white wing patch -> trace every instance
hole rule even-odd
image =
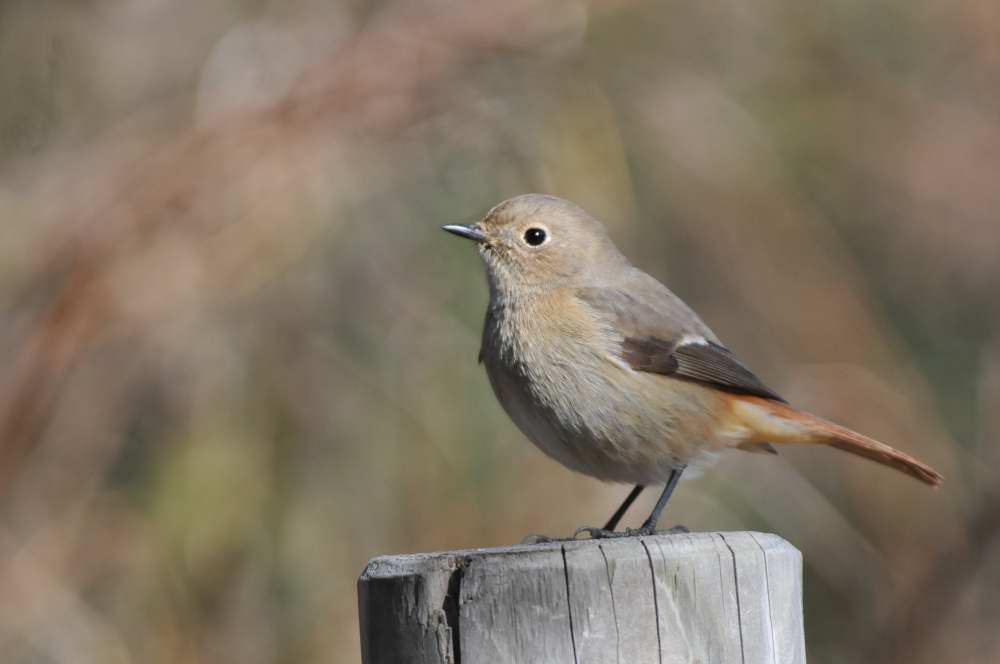
[[[710,344],[707,339],[700,335],[693,334],[683,335],[677,345],[677,347],[691,345],[706,346]]]

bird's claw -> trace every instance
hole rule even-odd
[[[601,528],[589,527],[582,527],[577,529],[574,533],[572,539],[576,541],[581,533],[587,533],[591,539],[610,539],[641,536],[649,536],[659,534],[672,534],[689,533],[690,531],[687,527],[680,525],[674,526],[666,530],[656,530],[655,526],[645,526],[636,529],[628,528],[623,532],[612,531]]]
[[[580,527],[574,531],[572,539],[576,541],[581,533],[587,533],[590,539],[603,539],[618,538],[626,536],[626,533],[619,532],[593,527]]]
[[[617,539],[631,537],[670,534],[681,534],[691,532],[688,528],[682,525],[677,525],[665,530],[656,530],[654,526],[644,526],[636,529],[628,528],[622,532],[608,530],[603,528],[591,527],[581,527],[576,529],[570,538],[554,538],[539,534],[529,534],[521,542],[527,545],[562,542],[579,541],[580,535],[586,533],[592,540],[607,539]]]

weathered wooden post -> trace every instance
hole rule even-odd
[[[738,532],[674,534],[606,540],[587,540],[487,549],[381,557],[371,560],[358,581],[362,657],[364,664],[514,664],[537,663],[805,664],[801,590],[801,554],[792,545],[772,534]]]

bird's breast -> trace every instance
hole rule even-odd
[[[555,293],[525,301],[492,302],[483,333],[482,360],[497,398],[516,425],[538,448],[570,468],[606,480],[650,484],[663,480],[672,468],[688,462],[698,447],[689,441],[705,437],[710,405],[698,388],[659,376],[633,371],[617,354],[622,339],[573,298]]]

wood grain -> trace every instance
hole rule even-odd
[[[606,540],[588,540],[426,554],[386,556],[371,560],[358,582],[362,651],[364,664],[409,663],[420,664],[623,663],[690,664],[694,663],[801,664],[805,662],[801,593],[801,554],[776,535],[739,532],[674,534]]]

